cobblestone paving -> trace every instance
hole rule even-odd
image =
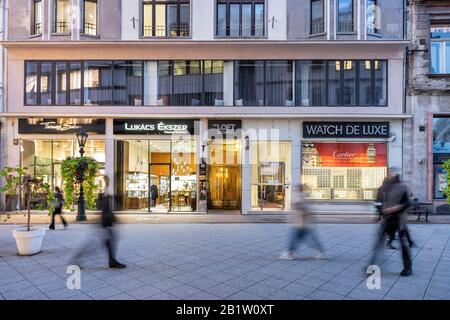
[[[412,249],[414,274],[408,278],[398,277],[402,267],[400,250],[383,250],[380,256],[381,280],[381,289],[368,289],[364,269],[369,259],[377,226],[372,224],[319,224],[317,230],[330,258],[326,260],[307,259],[315,253],[305,245],[298,250],[302,258],[292,261],[282,261],[277,259],[284,249],[288,241],[290,226],[283,224],[127,224],[118,226],[119,239],[118,259],[129,267],[120,271],[106,268],[106,252],[100,248],[99,228],[92,225],[72,225],[66,230],[47,231],[41,253],[28,257],[18,257],[12,235],[13,225],[0,225],[0,299],[74,299],[111,299],[115,300],[134,299],[187,299],[191,300],[212,299],[231,299],[235,300],[258,299],[281,300],[342,299],[450,299],[450,224],[419,224],[410,226],[411,232],[418,246]],[[66,285],[67,269],[70,259],[87,238],[91,246],[98,245],[96,249],[82,261],[81,289],[69,290]]]

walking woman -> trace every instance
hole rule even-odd
[[[58,186],[56,187],[55,188],[55,198],[53,202],[52,203],[54,209],[52,213],[51,223],[49,227],[50,230],[55,230],[55,215],[59,215],[64,226],[65,228],[69,227],[67,222],[64,218],[62,214],[63,204],[64,206],[64,200],[63,195],[60,188]]]

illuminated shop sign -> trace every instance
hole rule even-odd
[[[208,123],[209,140],[214,136],[215,138],[232,139],[235,137],[240,139],[241,135],[241,129],[242,125],[240,120],[209,120]]]
[[[303,137],[306,138],[389,138],[390,132],[390,127],[389,122],[303,122]]]
[[[19,118],[19,134],[76,134],[80,129],[84,129],[87,132],[93,134],[105,134],[105,119],[85,119],[63,118],[50,119],[38,118]]]
[[[114,119],[114,134],[137,134],[160,135],[174,135],[172,134],[190,135],[194,134],[195,120],[184,120],[186,119],[176,120],[144,119]]]

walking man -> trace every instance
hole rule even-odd
[[[400,180],[400,175],[393,168],[383,183],[383,185],[378,189],[377,200],[382,203],[381,211],[383,216],[378,236],[376,242],[375,247],[371,261],[371,265],[375,265],[378,254],[381,248],[383,247],[386,236],[392,237],[398,231],[401,246],[403,262],[403,269],[400,276],[408,276],[412,274],[412,267],[406,231],[405,228],[401,228],[401,216],[407,208],[409,204],[409,193],[407,187]]]
[[[64,200],[63,195],[60,188],[57,185],[55,188],[55,198],[52,203],[53,209],[51,220],[51,223],[49,227],[49,230],[55,230],[55,215],[59,215],[64,226],[64,228],[68,228],[68,224],[64,218],[62,214],[62,210],[64,205]]]

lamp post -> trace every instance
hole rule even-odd
[[[80,191],[78,201],[78,211],[76,221],[83,221],[87,219],[85,211],[85,203],[83,183],[84,181],[84,172],[86,168],[86,163],[82,158],[77,169],[77,173],[78,181],[80,185]],[[84,154],[84,148],[86,144],[88,138],[88,134],[83,130],[85,129],[81,129],[76,135],[79,146],[80,157],[83,158]]]

